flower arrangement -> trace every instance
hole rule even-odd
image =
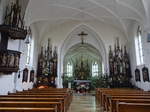
[[[88,91],[89,91],[89,85],[85,83],[81,84],[80,84],[76,86],[76,92],[80,93],[84,93]]]

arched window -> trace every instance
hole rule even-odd
[[[92,76],[98,76],[98,63],[96,62],[95,61],[92,65]]]
[[[33,44],[31,36],[30,37],[29,36],[27,40],[26,38],[27,50],[27,55],[26,60],[26,64],[30,64],[31,60],[32,48],[32,44]]]
[[[67,64],[67,76],[71,77],[73,74],[73,66],[69,61]]]
[[[142,39],[141,41],[142,35],[141,37],[142,33],[142,30],[140,26],[138,26],[137,32],[137,36],[135,38],[135,43],[136,57],[137,65],[142,65],[144,63],[143,60],[143,54],[142,43]]]

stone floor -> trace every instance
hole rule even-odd
[[[95,96],[89,95],[74,95],[73,100],[68,111],[69,112],[102,112],[101,108],[98,107],[95,100]]]

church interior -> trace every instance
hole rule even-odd
[[[150,58],[150,0],[0,0],[0,112],[149,112],[150,110]]]

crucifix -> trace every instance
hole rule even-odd
[[[81,36],[81,44],[84,44],[84,36],[85,36],[89,35],[83,31],[77,35],[80,36]]]

